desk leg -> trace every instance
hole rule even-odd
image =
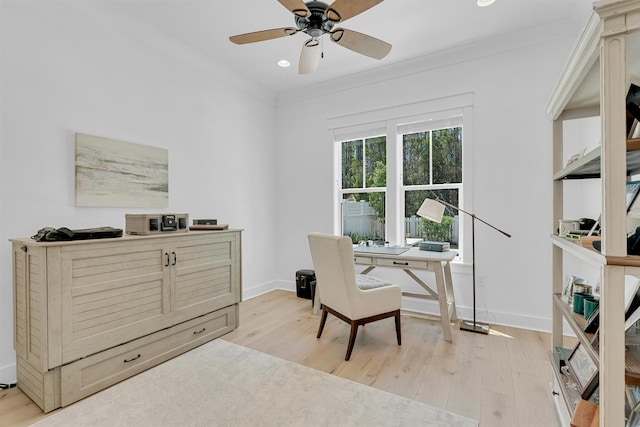
[[[450,323],[448,307],[446,286],[442,266],[439,268],[435,268],[434,270],[437,288],[438,298],[440,313],[441,320],[443,331],[443,337],[445,341],[452,342],[451,328]]]
[[[447,291],[447,299],[451,306],[452,311],[451,320],[455,322],[457,321],[457,309],[455,303],[455,298],[453,289],[450,263],[446,261],[444,268],[444,275],[445,283]]]
[[[369,266],[360,273],[359,274],[365,275],[367,274],[375,268],[375,266]]]

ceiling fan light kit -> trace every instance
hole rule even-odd
[[[477,0],[477,5],[481,7],[485,7],[490,5],[494,3],[496,1],[494,0]]]
[[[384,0],[336,0],[330,5],[320,1],[310,1],[305,3],[301,0],[277,0],[294,15],[296,28],[288,27],[266,30],[231,36],[230,41],[236,44],[246,44],[288,36],[301,32],[311,37],[303,43],[299,65],[299,74],[307,74],[312,73],[316,70],[322,55],[321,37],[325,34],[329,34],[330,40],[341,46],[366,56],[379,60],[385,57],[390,51],[392,46],[386,42],[359,32],[342,28],[333,29],[335,24],[351,18],[367,10]]]

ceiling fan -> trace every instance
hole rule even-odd
[[[266,30],[231,36],[230,41],[236,44],[246,44],[288,36],[301,32],[311,37],[303,43],[298,70],[300,74],[307,74],[312,73],[316,70],[322,55],[321,38],[324,34],[329,34],[331,41],[353,51],[375,59],[383,59],[390,51],[392,46],[388,43],[368,35],[342,28],[333,28],[336,23],[343,22],[367,10],[384,0],[336,0],[330,5],[320,1],[309,1],[305,3],[301,0],[277,0],[294,15],[296,27],[288,27]]]

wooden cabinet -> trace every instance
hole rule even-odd
[[[224,231],[202,231],[168,235],[130,236],[114,239],[52,243],[37,243],[30,239],[12,239],[13,250],[15,326],[14,339],[18,369],[18,386],[46,412],[68,404],[236,328],[238,323],[238,304],[241,299],[241,249],[240,230]]]
[[[636,374],[625,349],[625,276],[640,277],[640,257],[627,255],[625,185],[630,175],[638,173],[639,159],[637,140],[627,140],[626,113],[626,97],[630,81],[640,74],[640,0],[608,0],[595,3],[593,12],[583,28],[547,105],[547,111],[553,120],[553,228],[557,229],[559,220],[563,219],[564,193],[564,180],[574,178],[598,178],[601,184],[601,211],[602,245],[601,252],[554,235],[552,239],[553,255],[553,272],[552,299],[553,315],[552,346],[563,347],[564,323],[568,323],[589,357],[599,368],[600,426],[625,426],[625,383]],[[599,271],[601,287],[599,344],[595,348],[591,343],[592,336],[583,332],[583,322],[573,314],[560,296],[565,275],[576,272],[562,270],[568,257],[582,262]],[[570,165],[564,165],[564,127],[566,122],[586,117],[599,117],[601,125],[601,146]],[[560,374],[552,356],[554,379],[553,393],[564,426],[568,421],[580,396],[565,384],[567,377]]]

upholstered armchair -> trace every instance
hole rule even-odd
[[[345,360],[349,360],[354,346],[358,327],[367,323],[391,317],[395,318],[396,333],[398,345],[401,345],[401,328],[400,313],[402,292],[399,286],[379,282],[381,286],[371,286],[370,280],[366,289],[359,288],[357,284],[354,263],[354,257],[352,241],[349,237],[328,235],[317,233],[310,233],[308,238],[316,279],[316,291],[319,295],[322,306],[322,313],[317,338],[321,336],[329,313],[350,324],[351,330]]]

